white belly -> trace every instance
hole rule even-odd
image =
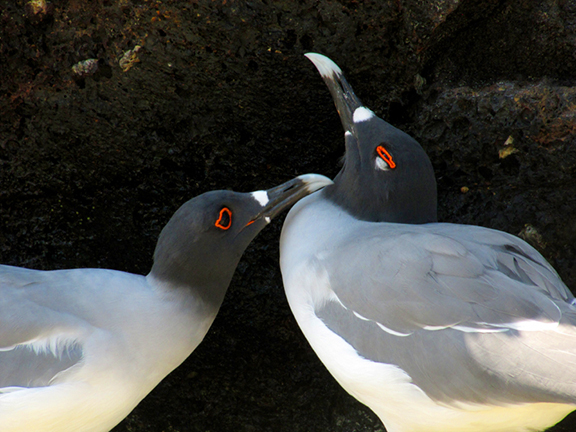
[[[374,362],[360,356],[355,349],[342,338],[333,332],[316,316],[315,311],[329,301],[339,301],[331,290],[328,276],[322,264],[323,254],[329,252],[329,245],[345,234],[349,218],[327,203],[318,201],[318,194],[313,194],[297,203],[288,215],[282,231],[280,261],[285,291],[292,311],[302,331],[321,361],[344,389],[375,412],[383,422],[388,432],[519,432],[540,431],[555,424],[576,408],[572,405],[544,403],[491,406],[456,403],[452,405],[436,403],[414,384],[408,374],[395,365]]]
[[[121,381],[111,382],[111,380],[104,380],[100,383],[84,383],[76,381],[52,386],[18,390],[0,395],[0,431],[7,432],[105,432],[110,430],[130,413],[130,412],[140,400],[130,391],[134,386],[123,386]]]

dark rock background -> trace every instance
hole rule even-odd
[[[371,1],[347,0],[252,1],[96,0],[42,1],[0,0],[0,262],[39,269],[102,267],[146,274],[158,233],[174,211],[186,200],[207,190],[225,188],[246,191],[265,188],[310,171],[335,176],[344,147],[341,125],[326,87],[304,53],[312,50],[329,56],[341,66],[362,101],[385,119],[415,136],[429,153],[438,177],[441,221],[484,225],[524,236],[554,265],[569,287],[576,288],[576,77],[576,3],[571,0],[405,0]],[[206,339],[188,360],[161,383],[115,431],[287,431],[384,431],[374,414],[345,394],[314,356],[294,321],[285,300],[278,264],[278,242],[282,217],[262,232],[243,257],[220,313]],[[575,430],[575,416],[553,429],[557,432]]]

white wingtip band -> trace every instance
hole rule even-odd
[[[331,77],[335,74],[342,74],[341,70],[332,60],[325,56],[320,54],[314,53],[308,53],[304,55],[315,65],[319,72],[323,77]]]
[[[377,322],[376,323],[379,328],[390,334],[401,337],[406,337],[411,335],[412,333],[413,332],[408,333],[404,333],[396,331],[393,330]]]

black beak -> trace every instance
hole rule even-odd
[[[262,205],[262,209],[246,226],[250,225],[260,219],[264,219],[267,224],[278,214],[302,198],[328,185],[333,184],[332,180],[324,176],[316,174],[306,174],[297,177],[287,182],[280,185],[264,191],[258,191],[252,193],[255,198]]]
[[[355,127],[353,120],[353,115],[356,109],[363,106],[359,98],[355,95],[353,90],[346,80],[340,68],[331,60],[325,56],[315,53],[308,53],[304,55],[315,65],[327,86],[332,96],[338,112],[345,131],[349,131],[352,135],[356,136]]]

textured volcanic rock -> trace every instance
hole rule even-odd
[[[270,186],[307,171],[335,176],[344,150],[342,129],[326,87],[303,53],[313,51],[328,55],[342,67],[361,100],[374,111],[418,139],[430,155],[438,177],[441,220],[482,225],[522,235],[550,260],[570,287],[576,289],[576,78],[576,5],[568,0],[435,0],[345,1],[309,0],[85,1],[0,0],[0,262],[34,268],[105,267],[146,274],[158,233],[176,208],[188,198],[216,187],[246,191]],[[179,431],[302,431],[384,431],[378,419],[339,387],[316,358],[297,327],[285,301],[278,264],[279,219],[261,233],[243,258],[221,311],[210,333],[191,357],[152,392],[114,432]],[[554,431],[574,431],[575,418],[565,420]]]

